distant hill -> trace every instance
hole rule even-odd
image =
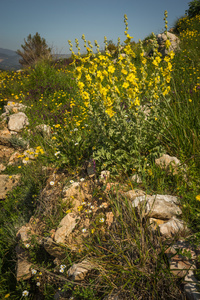
[[[21,68],[21,66],[19,62],[20,57],[15,51],[7,49],[1,48],[0,49],[0,69],[3,70],[16,70]]]
[[[1,48],[0,49],[0,70],[17,70],[22,68],[21,64],[19,63],[19,59],[21,58],[15,51],[7,49]],[[61,59],[68,58],[72,55],[70,54],[55,54],[53,55],[55,59]]]

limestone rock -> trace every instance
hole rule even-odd
[[[178,50],[179,49],[179,45],[180,41],[178,37],[174,34],[170,32],[167,32],[167,36],[165,33],[162,33],[157,35],[157,39],[158,45],[159,45],[158,50],[163,56],[167,55],[170,51],[174,51],[174,52]],[[168,38],[171,44],[168,50],[166,49],[165,44],[165,43]]]
[[[44,136],[50,136],[51,132],[51,127],[49,125],[43,124],[39,124],[41,125],[38,125],[35,127],[36,131],[37,131],[43,135]]]
[[[11,144],[10,140],[12,136],[10,133],[10,132],[7,128],[3,128],[5,129],[0,130],[0,144],[3,145],[7,146],[11,146]]]
[[[26,110],[27,106],[24,105],[20,103],[16,103],[15,101],[9,101],[8,100],[7,105],[4,106],[4,113],[8,114],[11,113],[15,113],[22,112]]]
[[[182,213],[181,209],[174,203],[177,201],[175,197],[168,195],[157,195],[149,196],[151,195],[148,195],[144,196],[139,196],[134,199],[132,203],[132,206],[136,208],[138,207],[143,208],[145,215],[148,215],[149,217],[167,220],[165,219],[170,219],[174,216],[183,214]]]
[[[12,131],[19,132],[25,127],[29,125],[28,119],[26,115],[24,114],[26,113],[20,112],[9,116],[8,119],[9,117],[8,125],[8,129]]]
[[[137,183],[142,183],[142,181],[139,175],[138,174],[134,174],[131,178],[131,180]]]
[[[182,260],[182,259],[181,255],[176,254],[178,255],[173,256],[173,259],[171,259],[170,264],[170,269],[172,273],[176,276],[181,277],[185,277],[190,269],[191,271],[197,267],[191,262],[187,260]]]
[[[188,274],[186,275],[185,280],[187,282],[184,286],[184,290],[186,294],[188,300],[199,300],[200,298],[200,293],[199,286],[200,282],[195,278],[193,270],[189,270]]]
[[[63,259],[65,256],[65,249],[59,245],[54,242],[52,238],[48,237],[41,240],[43,241],[40,242],[48,253],[53,256],[59,259]]]
[[[19,230],[16,235],[16,238],[21,241],[22,241],[23,244],[26,244],[31,238],[31,234],[33,234],[31,227],[27,226],[22,226]]]
[[[95,267],[92,263],[87,260],[83,260],[82,262],[77,264],[73,264],[71,268],[67,271],[68,276],[72,278],[72,280],[77,280],[75,281],[83,280],[87,273],[91,270],[95,268]]]
[[[17,163],[17,162],[19,159],[20,153],[18,152],[14,152],[9,159],[8,166],[13,165],[16,163]]]
[[[112,224],[114,219],[114,214],[111,212],[107,212],[106,215],[106,224],[108,225],[108,229]]]
[[[6,168],[3,164],[0,164],[0,172],[4,171]]]
[[[58,228],[55,233],[54,239],[56,243],[65,243],[65,239],[70,235],[77,224],[78,220],[79,222],[80,216],[79,218],[76,214],[70,213],[69,213],[62,219],[58,227]]]
[[[187,228],[183,221],[180,220],[174,217],[173,216],[170,220],[163,224],[159,225],[160,232],[163,236],[167,237],[171,237],[177,234],[181,234],[179,233],[184,232],[188,229]]]
[[[145,196],[145,192],[141,190],[137,190],[137,189],[135,190],[129,190],[129,191],[124,193],[124,196],[131,200],[133,200],[138,197],[143,196]]]
[[[71,197],[73,194],[73,197],[77,194],[79,193],[79,187],[80,183],[78,182],[73,182],[70,186],[68,185],[64,186],[63,189],[63,193],[62,193],[64,198]]]
[[[88,182],[73,182],[72,184],[64,186],[62,193],[63,198],[62,199],[63,203],[70,202],[73,206],[74,207],[73,211],[76,211],[76,208],[81,205],[82,202],[86,200],[90,202],[92,197],[90,190],[91,190],[91,182],[87,181]]]
[[[153,218],[149,218],[150,225],[153,230],[157,230],[159,227],[159,225],[166,223],[166,220],[164,220]]]
[[[178,251],[180,255],[181,255],[182,259],[187,260],[195,260],[196,258],[196,253],[194,247],[188,242],[184,240],[178,240],[169,248],[165,251],[165,255],[166,253],[169,258],[173,257]]]
[[[6,196],[8,192],[10,192],[14,186],[15,187],[18,183],[20,178],[20,175],[12,175],[12,177],[11,177],[8,175],[0,175],[0,199],[5,199]]]
[[[164,154],[163,156],[155,160],[155,164],[159,166],[163,169],[168,170],[170,169],[170,166],[173,170],[173,174],[177,174],[178,169],[180,166],[180,161],[175,157],[169,156],[168,154]]]
[[[17,245],[15,249],[16,250],[17,258],[16,273],[17,281],[22,280],[20,279],[26,280],[30,278],[31,278],[31,268],[32,264],[28,261],[28,257],[26,251],[23,249],[18,245]]]

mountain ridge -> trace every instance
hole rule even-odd
[[[14,71],[22,68],[21,64],[19,63],[20,55],[18,55],[16,51],[8,49],[2,48],[0,48],[0,70],[14,70]],[[68,58],[72,55],[70,54],[53,54],[53,57],[56,59],[61,59]]]

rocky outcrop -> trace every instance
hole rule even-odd
[[[167,35],[164,33],[159,34],[155,37],[157,37],[158,47],[159,45],[158,50],[162,55],[163,56],[167,55],[170,51],[174,51],[174,52],[178,50],[179,49],[179,45],[180,41],[178,37],[174,34],[170,32],[167,32]],[[165,44],[167,39],[169,40],[170,44],[169,49],[166,49],[166,48]]]

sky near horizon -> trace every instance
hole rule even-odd
[[[179,17],[184,16],[185,12],[188,8],[188,4],[192,1],[184,0],[0,0],[1,7],[0,14],[0,48],[14,50],[21,49],[21,44],[24,44],[24,40],[30,33],[33,37],[37,31],[46,41],[48,46],[52,47],[54,53],[65,54],[70,54],[68,40],[71,40],[73,45],[76,37],[79,40],[82,52],[85,52],[81,38],[82,34],[85,34],[86,40],[89,40],[93,43],[95,39],[100,46],[100,50],[104,48],[104,36],[116,43],[118,38],[121,37],[121,43],[125,40],[124,29],[125,31],[124,18],[124,14],[127,14],[129,28],[128,33],[132,36],[134,41],[142,40],[152,32],[156,34],[164,31],[164,23],[163,19],[165,10],[168,10],[168,24],[169,28],[173,27],[174,23]]]

